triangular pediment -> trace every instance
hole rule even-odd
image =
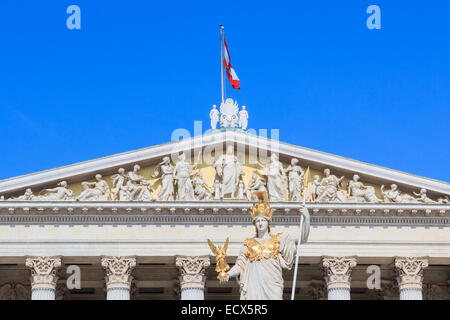
[[[427,190],[427,196],[434,199],[443,198],[450,193],[450,184],[346,158],[253,135],[240,130],[225,130],[221,129],[204,135],[145,148],[44,171],[8,179],[0,181],[0,194],[7,198],[23,194],[26,188],[30,188],[36,193],[45,188],[55,187],[58,182],[65,180],[76,197],[82,190],[81,181],[93,181],[95,174],[101,174],[107,182],[111,185],[111,176],[117,173],[119,168],[124,168],[126,172],[132,170],[135,164],[140,164],[140,172],[151,184],[156,194],[161,187],[160,178],[152,178],[155,169],[164,157],[168,156],[172,158],[172,163],[177,160],[180,153],[186,153],[192,164],[200,160],[197,171],[201,171],[207,184],[214,184],[215,169],[211,166],[219,154],[225,153],[226,145],[234,145],[236,156],[240,159],[244,173],[243,180],[246,186],[250,181],[252,173],[256,171],[260,177],[264,175],[257,161],[266,163],[271,153],[277,153],[284,168],[288,167],[293,158],[299,159],[298,165],[308,174],[305,180],[306,185],[310,187],[315,175],[322,179],[324,168],[329,168],[332,175],[339,177],[344,176],[341,186],[343,194],[347,196],[347,187],[354,174],[358,175],[365,186],[372,186],[375,190],[376,196],[381,199],[380,186],[385,184],[386,188],[395,183],[402,192],[408,193],[413,196],[412,192],[418,193],[422,188]],[[202,155],[198,157],[198,151],[202,149]]]

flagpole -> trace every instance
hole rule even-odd
[[[294,272],[294,276],[292,284],[292,287],[291,300],[294,300],[296,283],[297,277],[298,268],[299,254],[300,247],[302,235],[304,218],[303,213],[301,213],[300,223],[298,236],[298,240],[296,252],[296,256]],[[303,208],[307,207],[306,206],[306,192],[307,190],[305,186],[304,191],[303,204]]]
[[[223,71],[223,31],[224,27],[221,23],[220,28],[220,45],[221,63],[221,91],[222,103],[224,103],[224,90]]]

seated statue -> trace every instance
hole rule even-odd
[[[258,199],[254,197],[254,192],[260,191],[261,192],[267,192],[265,180],[259,178],[256,172],[254,172],[247,188],[245,191],[246,196],[249,202],[250,201],[255,201]]]
[[[391,184],[391,189],[385,191],[384,189],[384,185],[381,186],[381,192],[383,196],[384,200],[384,202],[389,203],[393,202],[396,203],[416,203],[419,201],[410,195],[406,194],[402,194],[400,190],[398,190],[398,186],[395,184]]]
[[[151,187],[149,182],[145,180],[143,176],[138,173],[140,166],[136,164],[134,167],[133,171],[128,172],[127,177],[126,189],[127,189],[129,197],[131,201],[154,201],[153,197],[151,193],[153,190]]]
[[[345,177],[338,178],[334,175],[330,175],[330,169],[324,169],[324,176],[321,181],[319,187],[318,185],[315,191],[317,195],[315,202],[346,202],[346,198],[342,191],[339,190],[340,187],[342,187],[342,181]]]
[[[194,193],[197,200],[209,200],[212,198],[212,194],[209,190],[210,188],[206,183],[203,178],[203,176],[202,172],[198,172],[200,173],[197,173],[193,180]]]
[[[94,177],[96,178],[96,182],[87,182],[85,181],[81,183],[83,190],[80,195],[75,199],[78,201],[106,201],[110,200],[110,189],[106,181],[102,179],[102,175],[98,174]]]
[[[348,195],[347,202],[360,202],[379,203],[380,201],[376,196],[374,187],[370,186],[366,186],[358,180],[361,178],[356,174],[355,174],[352,181],[349,182],[348,187]]]

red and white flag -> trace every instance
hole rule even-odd
[[[225,49],[224,51],[225,55],[223,63],[226,70],[227,75],[231,84],[234,89],[239,89],[240,81],[230,62],[230,57],[228,49],[227,44],[224,36],[224,45]]]

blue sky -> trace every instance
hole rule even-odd
[[[178,1],[22,1],[2,0],[0,6],[0,139],[2,154],[0,158],[0,179],[12,177],[149,146],[170,141],[172,130],[185,128],[193,132],[193,120],[203,120],[207,130],[211,105],[220,103],[219,23],[224,24],[233,65],[241,81],[240,92],[227,86],[228,95],[248,107],[250,128],[279,128],[282,141],[448,182],[450,178],[450,27],[448,20],[450,1],[413,1]],[[66,7],[76,3],[81,9],[81,30],[68,30],[66,26]],[[371,3],[381,7],[381,30],[368,30],[366,9]]]

